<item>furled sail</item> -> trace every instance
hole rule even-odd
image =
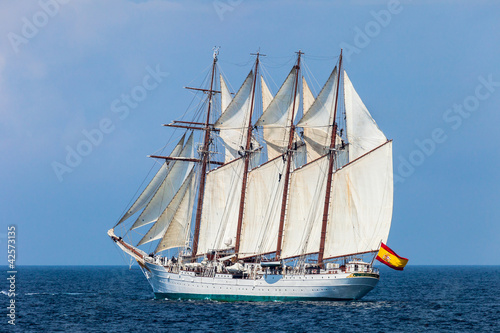
[[[357,160],[352,161],[334,174],[332,184],[332,192],[326,236],[324,257],[328,258],[378,250],[380,241],[386,243],[388,236],[392,218],[393,196],[392,142],[388,141]]]
[[[239,251],[242,256],[250,256],[255,254],[268,253],[276,250],[277,240],[284,184],[286,167],[286,163],[285,159],[278,157],[252,170],[248,175],[248,180],[246,192],[246,199],[242,224],[240,247]]]
[[[188,174],[194,166],[194,162],[175,160],[169,173],[160,186],[143,211],[133,225],[131,229],[135,229],[142,226],[156,221],[168,205],[181,186]],[[180,154],[179,157],[190,158],[194,158],[194,145],[193,134],[191,134]]]
[[[377,147],[388,140],[379,128],[366,107],[355,90],[346,72],[344,70],[344,83],[345,105],[346,118],[347,136],[349,143],[349,160],[351,161],[359,157]]]
[[[221,74],[220,76],[221,98],[221,111],[224,112],[230,103],[232,99],[231,93],[230,92]]]
[[[194,176],[194,167],[188,176],[184,181],[182,185],[166,208],[155,223],[139,242],[136,246],[139,246],[158,239],[162,238],[172,222],[180,207],[185,207],[185,201],[189,202],[189,192]]]
[[[162,239],[159,243],[155,251],[158,252],[172,248],[186,245],[186,240],[189,234],[189,229],[193,211],[192,207],[194,203],[196,188],[196,183],[195,181],[196,175],[193,169],[185,182],[186,186],[186,190],[182,197],[178,206],[174,213],[170,213],[164,218],[170,221],[165,231]],[[160,217],[161,220],[165,214]]]
[[[234,247],[240,202],[241,194],[242,182],[241,178],[244,170],[244,159],[240,158],[235,160],[209,172],[206,178],[205,193],[203,199],[203,212],[201,220],[197,254],[202,254],[214,249],[225,249]]]
[[[253,72],[251,71],[248,75],[243,84],[227,108],[222,114],[213,127],[220,129],[220,136],[224,143],[226,153],[225,154],[225,161],[226,163],[239,157],[238,152],[245,149],[250,113],[253,82]]]
[[[166,161],[162,166],[148,185],[134,203],[129,209],[123,216],[120,220],[117,225],[121,223],[127,219],[138,211],[145,206],[157,190],[166,177],[172,166],[173,162]],[[184,143],[185,135],[184,134],[170,155],[170,157],[178,157],[182,149]]]
[[[331,140],[333,120],[336,101],[337,85],[337,68],[335,67],[327,81],[318,96],[311,105],[309,109],[304,108],[304,115],[297,125],[299,127],[303,127],[304,131],[304,139],[307,145],[308,155],[311,161],[327,153],[330,146]],[[306,106],[305,101],[303,106]]]
[[[285,258],[297,256],[309,253],[314,253],[319,251],[319,245],[326,187],[326,182],[328,170],[328,157],[324,156],[296,170],[291,174],[290,187],[292,189],[289,194],[288,207],[285,224],[281,257]]]
[[[296,68],[293,68],[278,92],[274,98],[256,123],[257,126],[263,126],[263,136],[267,144],[268,154],[268,159],[270,160],[280,155],[286,150],[289,141],[290,125],[292,121],[292,108],[295,103],[295,112],[293,112],[295,118],[299,104],[300,95],[297,93],[294,104],[295,83],[297,72]]]

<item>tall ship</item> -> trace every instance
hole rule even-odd
[[[214,49],[212,65],[207,71],[204,87],[186,87],[194,92],[198,107],[190,109],[192,116],[163,125],[175,129],[170,154],[149,155],[158,162],[159,170],[142,189],[108,234],[120,249],[136,261],[153,289],[156,298],[183,299],[209,299],[226,301],[359,300],[377,285],[380,271],[373,267],[373,261],[388,237],[392,218],[393,190],[392,143],[379,128],[357,93],[342,64],[342,50],[331,73],[317,95],[312,92],[312,82],[306,78],[308,67],[304,63],[304,52],[298,51],[292,68],[274,95],[267,85],[273,81],[263,63],[264,55],[256,52],[250,71],[237,91],[233,93],[218,64],[218,49]]]

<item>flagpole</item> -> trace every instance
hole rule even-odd
[[[371,265],[373,268],[373,263],[378,254],[379,250],[380,252],[380,247],[382,243],[382,239],[379,243],[377,252],[375,254],[370,263],[370,267]]]

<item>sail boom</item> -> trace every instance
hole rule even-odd
[[[173,123],[169,123],[171,124],[164,124],[161,126],[170,127],[179,128],[195,130],[205,130],[203,131],[209,130],[217,132],[219,131],[219,129],[213,128],[209,125],[203,127],[195,126],[180,125]]]
[[[378,252],[378,249],[374,249],[376,250],[372,250],[360,252],[351,253],[342,255],[329,257],[323,258],[323,260],[327,260],[340,258],[352,256],[364,254],[373,253]]]
[[[305,253],[305,254],[290,256],[284,257],[281,259],[286,260],[291,259],[313,255],[317,254],[319,252],[309,252],[311,253]]]
[[[341,170],[342,169],[358,161],[363,158],[379,149],[387,144],[391,143],[394,140],[390,139],[389,140],[367,152],[346,164],[342,166]],[[326,156],[325,154],[324,156]]]
[[[148,155],[148,157],[152,158],[156,158],[161,159],[178,161],[195,162],[201,162],[201,160],[200,159],[192,158],[172,157],[168,156],[152,155]],[[223,162],[215,161],[209,161],[209,163],[219,165],[224,165],[224,163]]]
[[[190,90],[201,91],[205,93],[221,93],[221,91],[211,89],[207,89],[199,88],[189,87],[185,86],[184,88]]]
[[[196,125],[205,126],[205,123],[198,122],[184,121],[175,120],[171,123],[174,124],[180,123],[183,124],[187,124]],[[213,126],[213,124],[209,124],[209,126]]]
[[[244,256],[239,256],[238,258],[243,260],[257,257],[269,255],[269,254],[273,254],[276,252],[274,251],[270,251],[270,252],[261,253],[257,254],[254,254],[250,256],[242,257]]]

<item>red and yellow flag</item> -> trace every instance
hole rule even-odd
[[[398,256],[396,253],[383,243],[381,243],[381,246],[379,250],[378,254],[376,258],[379,261],[396,270],[403,270],[403,269],[406,265],[409,259]]]

